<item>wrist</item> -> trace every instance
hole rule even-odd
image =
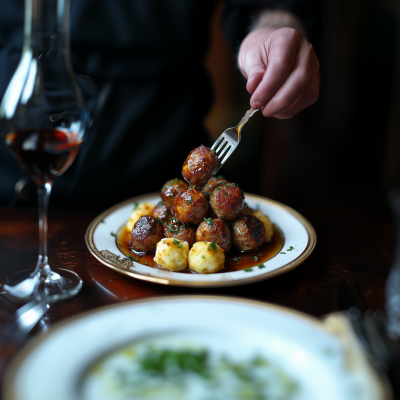
[[[265,28],[269,28],[275,30],[285,27],[289,27],[297,30],[302,36],[306,37],[306,33],[303,25],[301,21],[293,14],[287,11],[281,10],[263,10],[258,12],[249,28],[250,32],[253,31]]]

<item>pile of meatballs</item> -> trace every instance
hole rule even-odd
[[[144,203],[140,205],[149,215],[141,215],[133,225],[130,244],[132,251],[139,254],[155,252],[154,261],[162,268],[173,271],[180,271],[188,268],[194,272],[206,274],[218,272],[224,268],[225,257],[229,252],[232,245],[242,252],[256,251],[266,241],[270,241],[273,233],[272,226],[268,218],[259,211],[254,210],[246,205],[244,194],[237,184],[229,182],[222,178],[214,176],[221,166],[219,158],[207,147],[201,146],[191,151],[183,165],[182,174],[185,181],[175,178],[165,183],[161,191],[161,200],[149,213],[149,205]]]

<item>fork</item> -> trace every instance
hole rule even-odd
[[[13,343],[24,343],[27,339],[28,334],[40,319],[47,311],[49,307],[46,303],[39,300],[33,300],[16,310],[15,316],[12,320],[1,325],[0,330],[0,348],[4,345],[10,342]]]
[[[251,109],[246,112],[246,113],[239,123],[239,124],[234,127],[226,129],[218,138],[210,149],[213,151],[221,161],[221,166],[223,165],[233,152],[236,148],[240,142],[241,138],[241,130],[246,123],[249,119],[257,110]]]

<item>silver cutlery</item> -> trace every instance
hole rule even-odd
[[[249,119],[257,110],[250,109],[246,113],[239,123],[239,124],[234,127],[226,129],[218,138],[213,145],[211,149],[217,156],[220,160],[222,166],[230,156],[236,148],[240,142],[241,138],[241,131],[243,127]]]

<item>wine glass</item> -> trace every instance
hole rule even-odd
[[[53,302],[71,297],[78,293],[82,286],[82,281],[78,275],[66,269],[51,269],[48,262],[47,251],[47,206],[54,179],[64,173],[74,160],[82,142],[88,119],[88,112],[71,66],[69,48],[69,0],[25,0],[24,42],[21,60],[4,95],[0,107],[0,134],[20,165],[33,179],[37,186],[39,209],[39,255],[35,270],[20,271],[7,278],[6,283],[3,287],[8,294],[21,299],[40,298],[48,302]]]

